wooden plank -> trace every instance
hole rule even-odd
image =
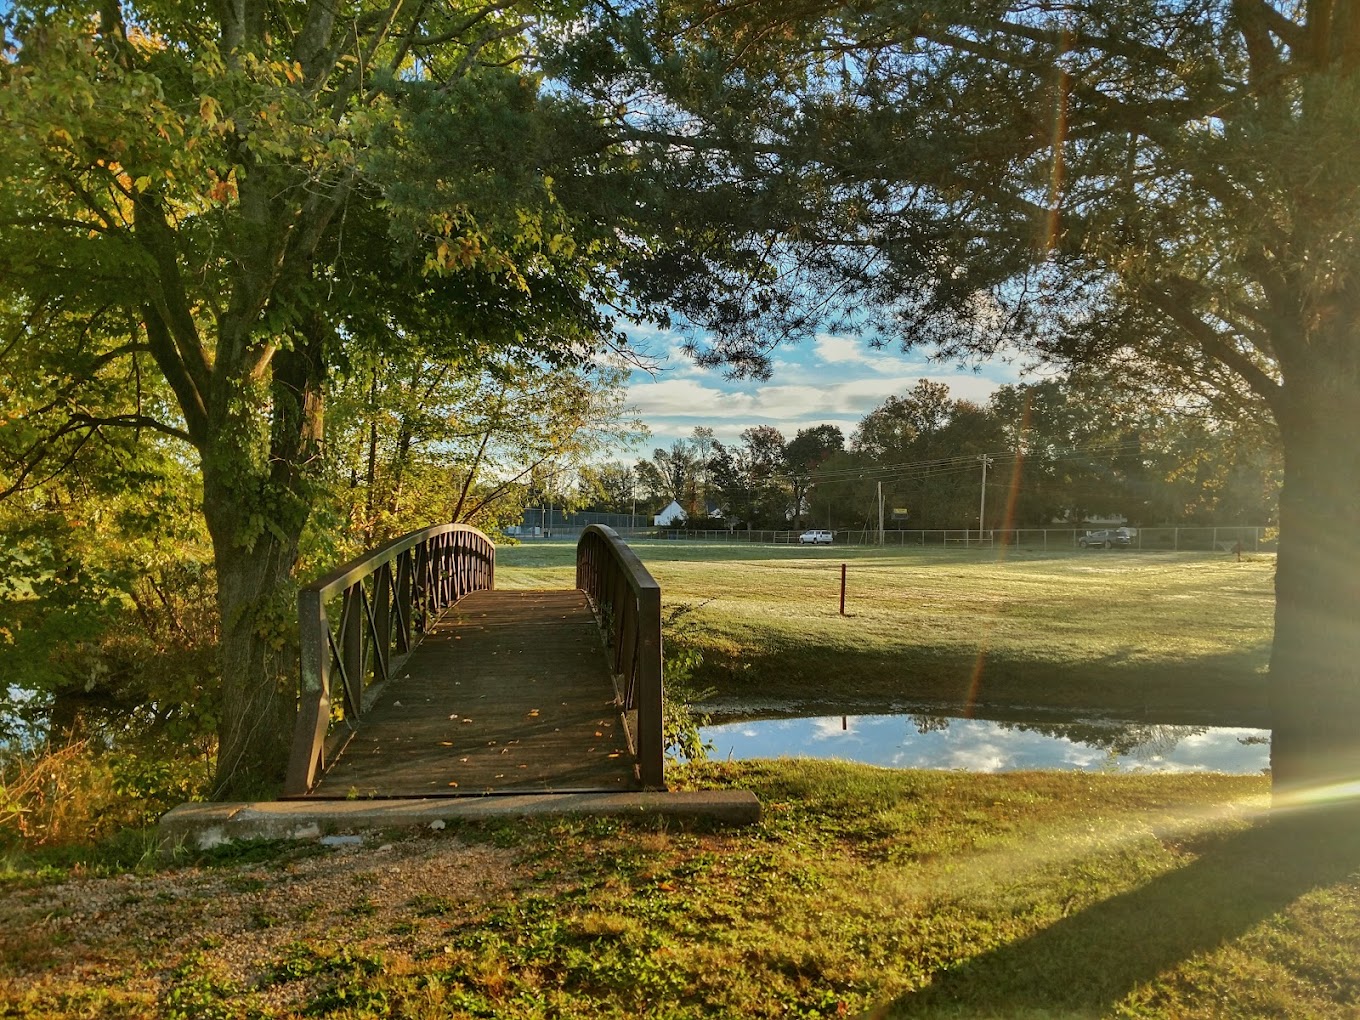
[[[439,796],[531,791],[624,790],[637,788],[633,757],[628,749],[599,632],[581,591],[480,591],[470,594],[445,614],[402,667],[349,746],[312,792],[319,797]]]

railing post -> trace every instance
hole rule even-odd
[[[283,789],[284,796],[301,796],[307,794],[314,782],[318,768],[322,765],[321,752],[330,720],[329,662],[330,653],[324,609],[319,591],[304,589],[298,595],[300,634],[300,658],[301,688],[292,749]]]
[[[396,607],[398,615],[397,646],[399,653],[408,653],[412,646],[412,555],[409,549],[398,554],[396,584]]]
[[[429,541],[423,541],[413,549],[414,559],[412,581],[413,629],[415,633],[424,634],[426,627],[426,623],[430,609],[429,594],[430,580]]]
[[[664,748],[662,719],[663,705],[662,676],[662,647],[660,593],[659,587],[647,587],[638,592],[638,643],[636,655],[636,692],[638,719],[638,753],[639,777],[644,788],[664,789]]]
[[[622,641],[626,594],[628,590],[627,579],[623,571],[611,563],[612,582],[609,595],[610,623],[612,632],[609,636],[614,652],[614,673],[625,673],[625,665],[622,658]]]
[[[389,679],[390,675],[391,632],[392,578],[391,563],[381,564],[374,576],[374,628],[376,632],[375,653],[375,675],[380,674],[383,680]]]
[[[346,698],[346,717],[355,723],[361,714],[364,684],[363,627],[363,598],[361,580],[344,591],[340,645],[345,678]]]
[[[474,550],[467,536],[459,534],[454,547],[454,552],[456,581],[454,589],[455,602],[473,590],[472,578],[475,573],[476,566],[471,557]]]
[[[634,693],[633,701],[636,701],[637,653],[639,641],[639,628],[643,622],[637,609],[634,593],[625,585],[622,599],[616,605],[616,613],[618,620],[615,632],[615,639],[618,658],[618,666],[616,671],[625,677],[625,689]]]

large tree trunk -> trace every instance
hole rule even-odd
[[[300,542],[312,506],[305,476],[319,456],[322,422],[322,354],[327,328],[319,313],[295,339],[293,348],[273,355],[269,401],[235,403],[237,418],[231,416],[232,401],[218,400],[217,407],[228,408],[215,418],[203,460],[204,514],[214,547],[220,618],[221,700],[218,729],[219,741],[214,796],[220,798],[274,795],[286,771],[298,695],[298,654],[296,644],[296,568]]]
[[[296,564],[300,526],[250,535],[251,520],[239,507],[224,500],[219,488],[205,479],[205,510],[213,540],[218,586],[218,604],[222,626],[218,656],[222,679],[219,711],[217,768],[213,795],[219,799],[273,796],[286,768],[296,708],[297,652],[290,628],[296,610],[293,571]]]
[[[1315,799],[1335,784],[1360,782],[1360,444],[1360,404],[1352,372],[1335,371],[1294,390],[1308,396],[1291,400],[1280,421],[1285,457],[1285,478],[1280,511],[1280,543],[1277,564],[1275,634],[1270,667],[1273,731],[1271,761],[1276,804],[1285,805],[1300,797]]]

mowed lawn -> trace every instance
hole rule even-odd
[[[709,763],[672,772],[676,787],[742,787],[757,793],[765,815],[755,827],[709,831],[623,819],[517,819],[409,833],[370,834],[363,844],[331,851],[312,842],[232,847],[167,870],[125,862],[93,874],[0,874],[0,1016],[36,1020],[76,1017],[251,1018],[586,1020],[740,1018],[1024,1018],[1354,1018],[1360,999],[1360,831],[1353,819],[1259,818],[1268,782],[1264,777],[915,772],[824,762]]]
[[[705,657],[697,682],[715,693],[705,701],[720,715],[930,705],[1004,718],[1034,707],[1166,722],[1263,725],[1265,716],[1265,677],[1272,631],[1274,556],[1256,553],[1239,562],[1229,554],[1122,551],[1061,552],[839,548],[713,544],[681,541],[645,541],[633,546],[661,584],[665,608],[695,607],[680,619],[677,638],[699,648]],[[497,584],[509,588],[574,586],[574,544],[552,541],[498,549]],[[847,615],[839,615],[840,564],[847,564]]]

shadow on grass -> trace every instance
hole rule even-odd
[[[1360,866],[1360,812],[1341,816],[1277,818],[1209,845],[1193,863],[1054,923],[1026,940],[998,947],[936,976],[929,987],[904,995],[872,1015],[876,1017],[1104,1016],[1140,984],[1152,981],[1198,954],[1212,951],[1282,910],[1311,889],[1344,880]]]

